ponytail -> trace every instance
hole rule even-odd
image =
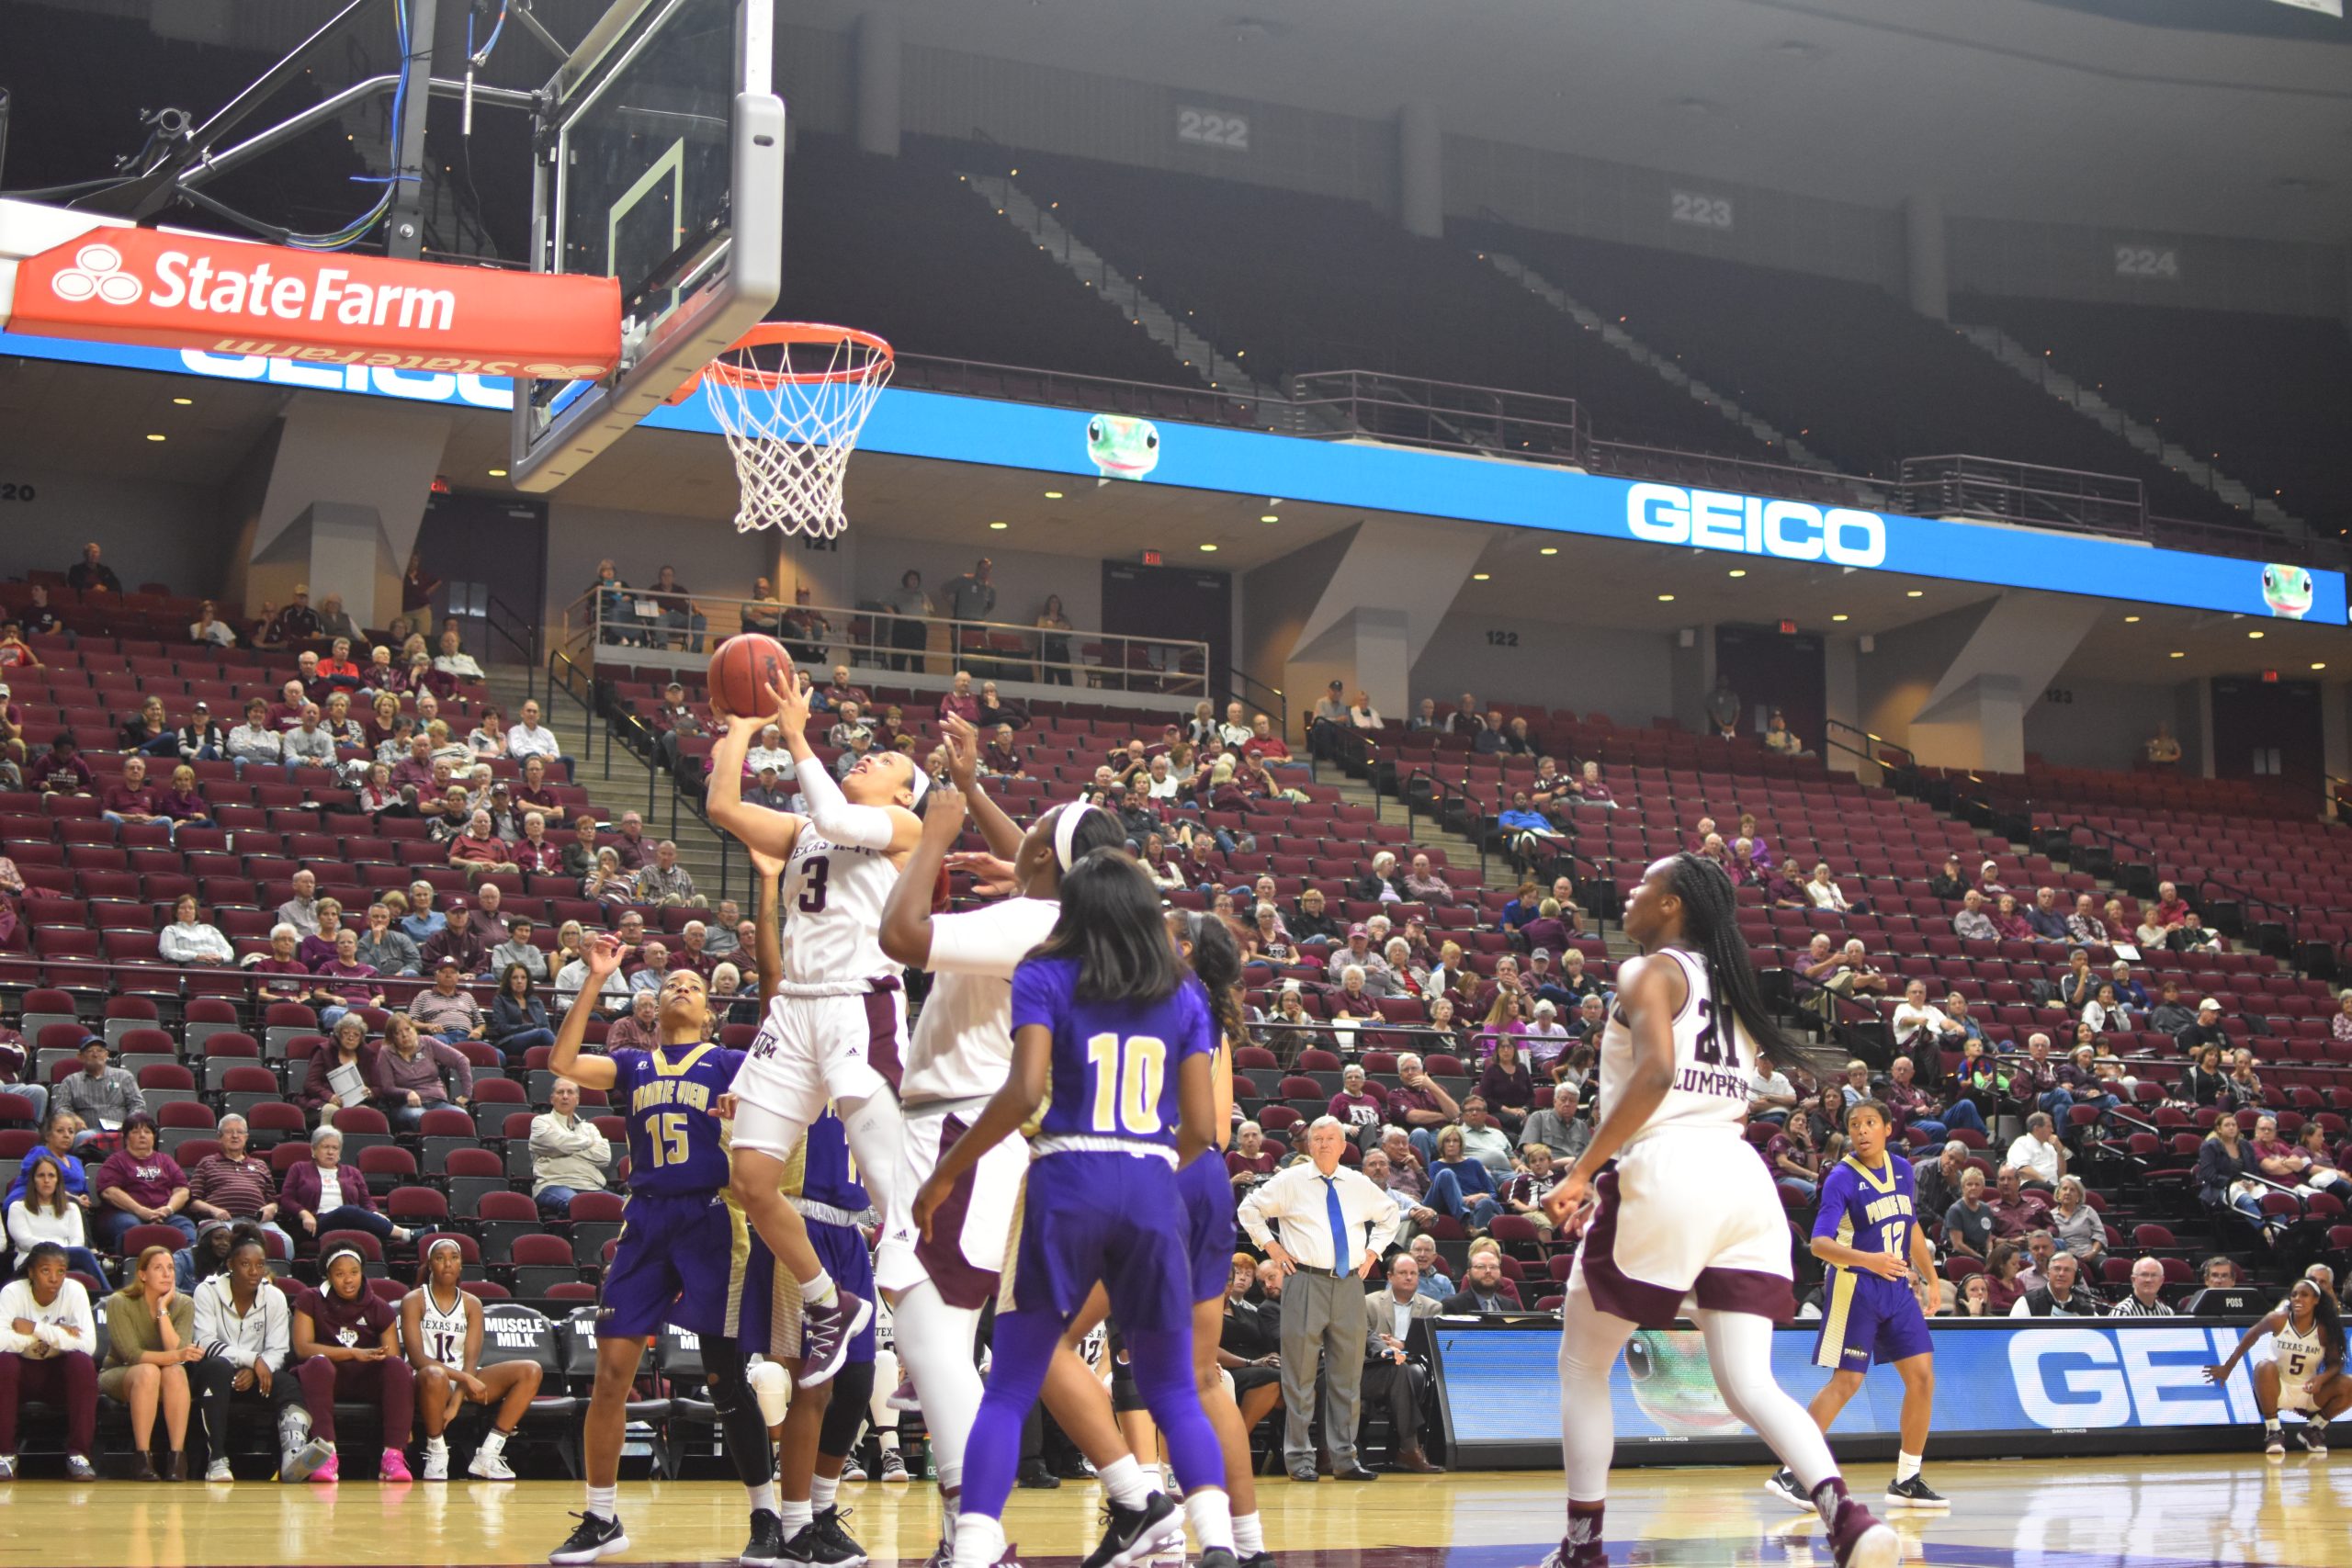
[[[1243,967],[1239,947],[1226,921],[1212,913],[1193,913],[1190,919],[1191,965],[1195,976],[1207,989],[1213,1016],[1228,1042],[1236,1046],[1248,1042],[1248,1024],[1239,994]]]
[[[1765,1006],[1748,953],[1737,930],[1734,886],[1726,871],[1704,856],[1683,851],[1668,860],[1668,885],[1683,905],[1682,937],[1700,957],[1707,972],[1719,1017],[1728,1011],[1767,1063],[1822,1083],[1841,1076],[1847,1055],[1831,1048],[1808,1044],[1788,1035]]]

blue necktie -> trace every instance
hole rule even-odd
[[[1320,1177],[1326,1183],[1327,1216],[1334,1255],[1333,1274],[1338,1277],[1345,1277],[1352,1272],[1351,1240],[1340,1201],[1336,1189],[1336,1176]]]

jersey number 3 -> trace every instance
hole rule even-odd
[[[1698,1011],[1702,1023],[1693,1045],[1694,1059],[1701,1064],[1738,1068],[1740,1064],[1736,1024],[1731,1030],[1719,1030],[1712,998],[1702,998],[1698,1000]]]
[[[1093,1131],[1099,1134],[1152,1136],[1164,1130],[1159,1104],[1164,1081],[1167,1052],[1163,1040],[1143,1035],[1125,1037],[1105,1032],[1087,1039],[1087,1056],[1094,1085]]]
[[[803,913],[812,915],[823,913],[826,905],[829,872],[829,857],[819,855],[810,858],[805,865],[803,891],[796,901],[797,908]]]

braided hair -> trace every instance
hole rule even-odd
[[[1841,1076],[1846,1055],[1827,1047],[1808,1044],[1787,1034],[1766,1007],[1747,952],[1737,928],[1734,886],[1724,869],[1705,856],[1685,851],[1668,860],[1668,886],[1683,906],[1682,936],[1705,966],[1719,1017],[1729,1011],[1766,1062],[1820,1082]]]
[[[2306,1277],[2297,1280],[2290,1291],[2290,1301],[2295,1289],[2309,1283],[2314,1293],[2313,1328],[2323,1346],[2322,1366],[2333,1365],[2341,1372],[2346,1363],[2346,1338],[2338,1304],[2332,1293],[2314,1280]],[[2291,1328],[2293,1319],[2290,1311],[2287,1322]]]

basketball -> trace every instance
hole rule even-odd
[[[793,662],[784,647],[774,638],[759,633],[742,633],[724,640],[713,652],[707,669],[707,688],[709,704],[720,713],[748,716],[765,714],[775,710],[772,684],[778,674],[789,679]]]

